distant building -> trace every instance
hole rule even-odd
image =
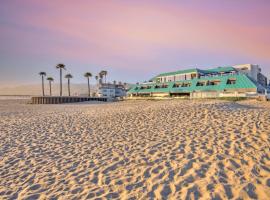
[[[270,94],[270,81],[267,87],[267,93]]]
[[[205,70],[199,69],[191,69],[165,73],[160,74],[151,79],[149,82],[138,84],[132,87],[128,92],[128,97],[164,97],[169,96],[173,97],[202,98],[231,97],[245,97],[254,96],[260,93],[264,94],[267,87],[267,79],[261,72],[261,70],[258,65],[246,64],[248,65],[239,65],[223,67],[219,67]]]
[[[247,64],[244,64],[240,65],[234,65],[233,67],[238,70],[238,71],[247,75],[259,84],[265,88],[267,87],[267,83],[268,83],[267,77],[262,74],[261,71],[261,67],[260,69],[259,65]]]
[[[101,97],[106,97],[113,98],[122,97],[126,96],[126,87],[122,84],[118,84],[104,83],[100,83],[98,89],[98,96]]]

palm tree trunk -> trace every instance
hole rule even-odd
[[[51,85],[51,81],[49,81],[50,92],[50,96],[52,96]]]
[[[70,97],[70,79],[68,79],[68,91]]]
[[[89,76],[88,79],[88,95],[90,98],[90,89]]]
[[[62,68],[60,68],[60,96],[62,96]]]
[[[42,74],[42,90],[43,96],[45,96],[44,87],[44,76]]]

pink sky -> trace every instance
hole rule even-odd
[[[193,67],[205,68],[209,66],[230,65],[244,63],[260,64],[266,74],[270,75],[270,1],[264,0],[219,0],[147,1],[55,1],[38,1],[34,0],[16,1],[3,1],[0,6],[0,83],[5,84],[38,82],[40,78],[36,75],[40,71],[45,71],[58,78],[58,74],[54,67],[59,61],[65,63],[68,69],[75,77],[74,82],[84,82],[82,75],[87,70],[94,74],[103,69],[109,70],[109,80],[121,80],[127,82],[134,82],[146,80],[159,73]]]

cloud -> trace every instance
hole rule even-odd
[[[219,3],[207,0],[202,2],[196,1],[93,1],[40,1],[26,0],[9,2],[0,9],[1,25],[0,29],[1,33],[0,40],[2,45],[0,51],[4,53],[7,59],[13,55],[30,57],[35,56],[54,60],[59,59],[82,63],[90,63],[100,65],[108,65],[132,71],[136,69],[149,71],[157,66],[169,64],[180,65],[187,63],[199,63],[207,58],[212,59],[209,63],[216,62],[221,55],[228,55],[228,60],[238,57],[245,57],[251,60],[268,60],[270,49],[270,26],[267,20],[270,16],[268,10],[270,4],[265,1],[223,1]],[[179,54],[185,52],[189,55],[182,56],[185,60],[179,61],[176,56],[179,51]],[[201,52],[204,57],[197,55]],[[195,59],[191,61],[186,60],[191,58]]]

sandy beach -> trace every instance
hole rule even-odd
[[[266,199],[270,199],[270,103],[253,101],[231,102],[211,100],[192,101],[178,100],[150,101],[131,101],[114,103],[49,105],[27,105],[24,100],[0,100],[0,199]]]

